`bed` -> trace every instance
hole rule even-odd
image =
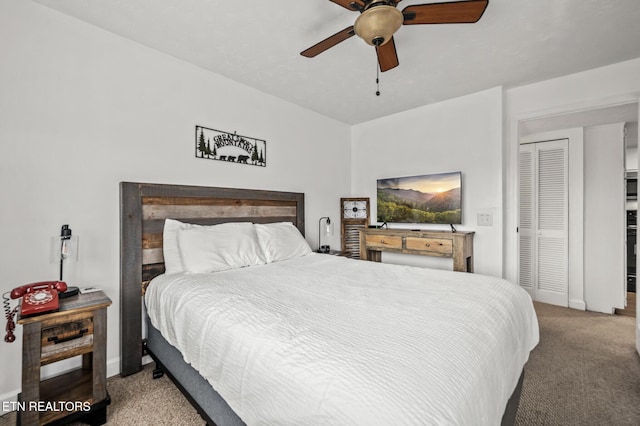
[[[163,246],[165,220],[177,219],[192,224],[258,227],[289,223],[304,235],[304,195],[300,193],[133,183],[121,183],[121,375],[128,375],[140,370],[142,353],[146,350],[189,399],[209,425],[261,424],[513,424],[529,351],[538,343],[538,328],[530,299],[521,289],[503,280],[479,275],[375,263],[312,253],[217,272],[165,273]],[[143,343],[141,290],[147,293],[147,340]]]

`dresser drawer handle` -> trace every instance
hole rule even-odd
[[[86,333],[89,331],[87,328],[80,330],[77,335],[69,336],[64,338],[60,338],[57,336],[53,336],[48,338],[49,343],[50,342],[54,342],[54,344],[62,343],[68,341],[80,338]]]

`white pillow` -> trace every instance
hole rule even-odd
[[[185,223],[172,219],[166,219],[164,224],[163,237],[163,254],[165,266],[165,274],[184,272],[184,268],[178,244],[178,231],[184,229],[188,229],[200,227],[200,225]]]
[[[226,223],[218,225],[197,227],[178,230],[178,242],[183,265],[186,272],[197,273],[203,273],[214,272],[266,263],[264,255],[258,241],[255,228],[252,223]]]
[[[255,224],[255,228],[258,236],[258,240],[266,258],[267,263],[284,260],[296,257],[301,257],[310,254],[312,250],[298,229],[290,222],[278,222],[280,223],[262,224]]]

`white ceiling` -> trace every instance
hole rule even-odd
[[[242,1],[200,0],[32,0],[211,71],[348,124],[356,124],[416,107],[499,86],[513,87],[640,57],[640,0],[491,0],[481,20],[475,24],[403,26],[395,35],[400,66],[380,75],[380,97],[375,97],[376,59],[375,50],[355,36],[312,59],[301,57],[300,52],[334,33],[351,25],[358,15],[327,0],[248,0]],[[436,2],[431,0],[404,0],[399,5],[400,10],[409,5]]]

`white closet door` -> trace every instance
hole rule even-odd
[[[520,147],[520,222],[519,230],[520,242],[520,284],[531,293],[534,299],[543,302],[568,307],[568,139],[525,144]]]
[[[564,140],[536,143],[537,155],[537,217],[536,248],[538,261],[537,270],[538,276],[536,294],[537,300],[557,305],[568,306],[568,140]]]
[[[535,144],[520,145],[519,160],[519,192],[520,196],[518,233],[519,237],[519,284],[529,292],[532,297],[534,297],[535,265],[535,178]]]

